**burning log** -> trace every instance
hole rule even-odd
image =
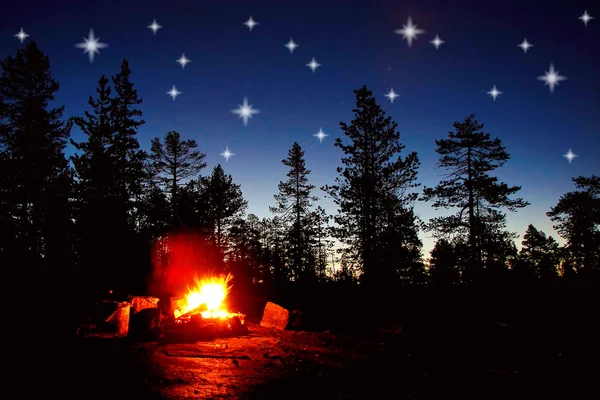
[[[181,311],[186,309],[185,308],[187,303],[185,299],[186,298],[179,298],[171,297],[170,299],[169,310],[169,314],[174,316],[176,315],[178,316],[184,312]]]
[[[225,301],[231,287],[230,285],[231,275],[225,276],[209,277],[196,281],[194,286],[188,286],[188,293],[180,298],[171,297],[170,302],[168,322],[163,328],[163,339],[168,342],[192,342],[204,340],[208,338],[212,339],[214,335],[227,336],[247,333],[247,329],[244,325],[244,315],[231,313],[227,309]]]
[[[206,303],[204,303],[183,314],[177,317],[176,316],[176,320],[180,320],[187,319],[194,315],[199,314],[201,315],[201,313],[208,310]]]

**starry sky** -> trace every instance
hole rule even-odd
[[[529,222],[557,238],[545,214],[565,192],[575,189],[570,178],[600,173],[600,80],[600,6],[593,0],[536,1],[348,0],[293,1],[109,0],[94,2],[78,0],[23,0],[3,3],[0,21],[0,58],[11,54],[32,39],[50,56],[53,75],[62,85],[55,102],[66,107],[66,116],[82,115],[101,75],[116,75],[123,57],[129,59],[133,80],[142,98],[145,124],[138,133],[141,146],[147,150],[151,139],[172,130],[198,142],[200,151],[207,153],[207,174],[219,162],[241,187],[251,213],[266,218],[279,182],[288,170],[280,163],[296,140],[303,148],[312,183],[318,187],[333,182],[342,154],[332,143],[341,133],[339,121],[351,121],[355,98],[353,90],[366,84],[386,112],[396,121],[407,152],[417,151],[420,159],[419,182],[434,187],[443,171],[436,168],[435,140],[447,137],[454,121],[462,121],[473,112],[486,131],[501,139],[512,159],[495,172],[507,185],[522,185],[521,195],[532,205],[508,216],[509,228],[522,235]],[[89,37],[90,28],[104,46],[92,60],[77,45]],[[567,78],[553,88],[537,78],[546,74],[552,64],[559,75]],[[255,111],[247,125],[232,111],[242,105],[245,97]],[[416,213],[425,220],[448,212],[434,210],[428,203],[416,203]],[[408,17],[420,32],[410,41],[398,31],[410,26]],[[332,214],[336,210],[331,200],[323,199],[320,203]],[[422,234],[426,256],[434,243]],[[176,61],[184,54],[190,61],[184,68]],[[181,93],[174,99],[166,93],[174,86]],[[386,95],[392,88],[399,95],[392,103]],[[71,134],[77,142],[84,137],[76,127]],[[16,35],[21,29],[29,35],[22,43]],[[285,45],[292,39],[298,45],[292,53]],[[526,52],[519,46],[525,38],[532,46]],[[228,148],[234,154],[227,162],[221,154]],[[307,65],[314,58],[320,66],[314,71]],[[321,141],[315,135],[321,128],[328,136]],[[571,149],[576,156],[571,162],[563,156]],[[155,20],[162,27],[155,32],[148,27]],[[443,43],[437,48],[432,42],[438,34]],[[495,87],[500,92],[495,99],[488,93]],[[250,28],[246,23],[250,17],[258,24]],[[585,10],[594,19],[580,19]]]

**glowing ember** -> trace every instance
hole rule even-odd
[[[212,277],[199,280],[193,288],[188,287],[188,292],[185,296],[184,306],[174,312],[175,319],[176,318],[203,305],[206,305],[206,310],[200,313],[203,318],[228,318],[234,314],[229,313],[224,302],[231,288],[230,282],[231,280],[231,275],[217,277]]]

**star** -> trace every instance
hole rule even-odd
[[[252,30],[255,26],[259,24],[259,23],[253,20],[252,16],[248,17],[250,18],[243,24],[246,25],[249,29],[251,32]]]
[[[503,93],[501,92],[497,89],[495,85],[494,85],[492,89],[488,92],[486,93],[488,94],[492,97],[494,101],[495,101],[497,97],[501,94]]]
[[[294,42],[293,39],[289,39],[291,40],[284,46],[287,47],[289,49],[290,53],[294,53],[293,52],[299,45]]]
[[[562,156],[566,158],[569,162],[571,164],[573,159],[579,156],[573,153],[571,149],[569,149],[569,151],[565,154]]]
[[[416,39],[417,35],[426,32],[423,30],[417,29],[417,25],[413,25],[411,17],[409,15],[407,25],[403,25],[402,29],[395,30],[394,32],[398,34],[402,34],[404,39],[407,39],[408,46],[411,47],[413,39]]]
[[[18,38],[21,42],[22,44],[26,38],[30,36],[21,28],[21,30],[15,35],[14,36]]]
[[[313,56],[312,61],[305,65],[312,69],[313,73],[315,72],[317,68],[321,66],[321,64],[320,64],[316,61],[314,57]]]
[[[587,23],[591,20],[595,18],[593,17],[587,13],[587,10],[585,10],[583,15],[578,18],[578,19],[582,20],[585,26],[587,26]]]
[[[252,108],[252,105],[249,105],[248,102],[247,97],[244,97],[243,105],[239,105],[239,109],[231,110],[232,113],[240,115],[239,116],[239,118],[243,118],[244,126],[247,126],[248,122],[249,119],[253,118],[253,114],[257,114],[260,113],[260,110]]]
[[[182,57],[175,61],[181,64],[182,68],[185,68],[186,64],[191,62],[192,61],[188,59],[184,56],[186,55],[182,53]]]
[[[321,127],[318,132],[314,135],[313,136],[317,137],[319,140],[321,144],[323,140],[323,139],[329,135],[325,133],[322,129]]]
[[[162,28],[162,26],[157,23],[156,19],[154,19],[152,23],[146,27],[152,30],[154,34],[156,34],[158,30]]]
[[[391,88],[389,92],[385,95],[390,101],[392,104],[396,97],[400,97],[399,96],[398,94],[394,92],[393,88]]]
[[[517,46],[523,49],[521,50],[523,50],[525,54],[529,48],[533,47],[533,45],[528,42],[526,38],[525,38],[522,43]]]
[[[178,91],[175,86],[174,84],[173,87],[167,92],[165,92],[173,98],[173,101],[175,101],[175,100],[178,95],[182,94],[182,92]]]
[[[79,48],[84,48],[84,54],[88,53],[89,55],[90,62],[93,62],[95,53],[99,53],[99,49],[108,47],[108,44],[106,44],[99,42],[99,38],[95,38],[94,33],[92,28],[90,30],[88,38],[83,38],[84,42],[74,45]]]
[[[436,37],[429,43],[431,43],[437,48],[435,49],[439,49],[439,46],[444,43],[446,43],[439,37],[440,36],[436,34]]]
[[[545,85],[548,85],[550,89],[550,92],[553,92],[555,86],[559,85],[559,82],[567,79],[566,77],[559,75],[559,71],[555,71],[554,68],[553,64],[551,64],[549,69],[550,70],[545,72],[545,75],[539,76],[536,78],[539,80],[545,81]]]
[[[225,150],[222,154],[221,152],[220,155],[224,157],[226,161],[227,163],[231,157],[235,155],[235,154],[231,152],[228,148],[227,146]]]

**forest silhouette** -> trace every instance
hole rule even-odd
[[[506,214],[529,205],[519,194],[520,187],[500,182],[493,172],[511,159],[500,139],[491,136],[473,115],[453,124],[453,130],[435,142],[444,178],[434,187],[424,187],[419,195],[418,154],[406,152],[395,122],[383,112],[366,86],[357,89],[353,121],[340,124],[343,135],[334,142],[342,157],[336,180],[322,188],[339,209],[331,216],[320,206],[300,144],[294,142],[282,163],[289,170],[274,196],[270,219],[249,214],[239,185],[218,164],[209,172],[199,143],[173,130],[153,139],[147,152],[139,146],[138,131],[143,124],[141,105],[126,59],[115,76],[99,78],[95,94],[90,95],[85,115],[64,119],[64,107],[49,107],[60,84],[52,78],[49,59],[33,41],[0,62],[0,262],[10,279],[9,287],[36,302],[71,304],[64,311],[48,313],[53,321],[63,316],[67,333],[71,331],[82,305],[112,293],[114,297],[148,293],[163,297],[174,295],[185,282],[177,268],[193,268],[204,273],[233,274],[232,302],[246,313],[259,312],[267,300],[314,311],[314,325],[326,328],[328,323],[351,327],[376,325],[380,320],[418,314],[426,307],[459,313],[468,308],[499,315],[524,310],[528,297],[547,305],[528,307],[530,315],[551,308],[553,313],[570,313],[583,296],[597,288],[600,274],[600,179],[597,175],[573,177],[573,191],[563,194],[547,213],[565,245],[529,224],[519,251],[515,243],[517,235],[507,229]],[[418,200],[454,214],[421,222],[412,209]],[[427,263],[422,251],[419,230],[424,230],[437,240]],[[84,141],[76,142],[70,136],[75,125],[84,133]],[[64,154],[69,142],[76,150],[70,158]],[[356,314],[368,322],[357,323]]]

